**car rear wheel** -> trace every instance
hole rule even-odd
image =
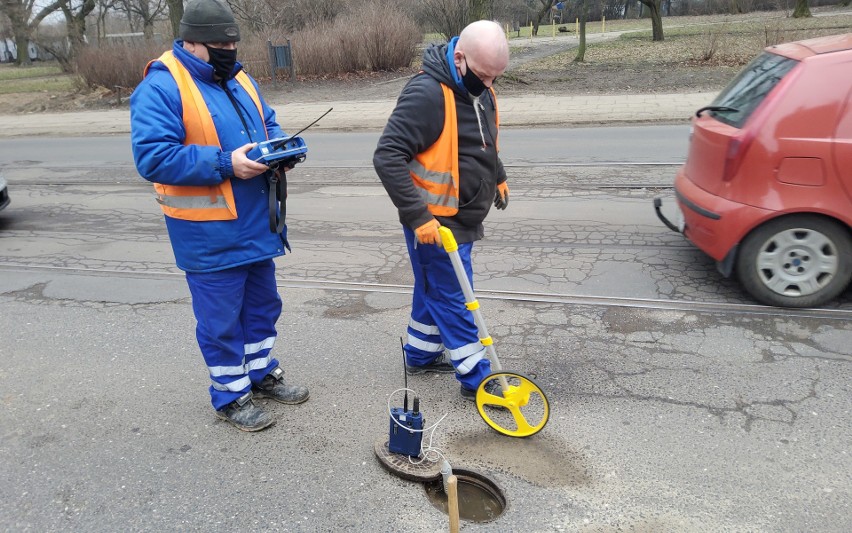
[[[847,229],[830,220],[808,215],[794,215],[773,220],[752,231],[743,242],[737,260],[737,272],[741,283],[754,298],[765,304],[786,307],[812,307],[819,306],[839,296],[849,283],[852,272],[852,240]]]

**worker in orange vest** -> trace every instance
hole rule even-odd
[[[459,245],[459,253],[472,284],[471,250],[474,242],[484,237],[483,222],[492,205],[505,210],[509,197],[506,173],[499,157],[498,142],[499,113],[492,84],[506,69],[509,59],[508,43],[502,28],[496,23],[482,20],[472,23],[446,44],[429,46],[423,54],[422,71],[406,84],[379,140],[373,161],[377,173],[399,213],[414,274],[413,302],[404,349],[408,374],[428,372],[455,372],[463,398],[473,399],[477,388],[491,367],[448,255],[441,249],[438,228],[443,224],[452,230]]]
[[[136,167],[143,178],[153,182],[157,201],[161,206],[178,268],[185,271],[197,323],[196,336],[211,379],[209,390],[216,415],[244,431],[257,431],[273,425],[275,418],[252,400],[261,396],[286,404],[297,404],[308,400],[308,388],[285,382],[283,370],[270,352],[277,338],[276,323],[283,308],[276,284],[274,259],[289,249],[285,225],[280,233],[270,231],[270,195],[278,196],[269,183],[270,168],[245,154],[260,141],[284,136],[273,112],[260,95],[257,84],[236,60],[240,30],[225,0],[190,0],[185,7],[179,34],[171,50],[147,65],[144,79],[131,96],[131,140]]]

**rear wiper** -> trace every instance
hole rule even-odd
[[[700,117],[702,112],[707,111],[735,112],[739,112],[739,109],[731,107],[725,106],[715,106],[711,105],[707,106],[701,108],[696,111],[695,116]]]

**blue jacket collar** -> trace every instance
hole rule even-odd
[[[454,63],[454,50],[459,38],[460,37],[456,36],[449,40],[447,45],[446,58],[450,73],[458,88],[466,95],[468,92],[462,81],[461,77]]]
[[[212,83],[217,83],[214,79],[214,71],[212,66],[198,58],[183,48],[183,40],[177,39],[173,45],[173,54],[187,69],[193,77],[202,80]],[[237,61],[233,73],[234,77],[242,69],[242,65]]]

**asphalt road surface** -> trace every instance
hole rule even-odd
[[[12,203],[0,216],[0,529],[12,531],[101,531],[222,530],[329,531],[354,530],[435,532],[448,529],[447,517],[431,506],[421,485],[387,474],[372,455],[374,441],[388,431],[388,396],[403,385],[399,340],[407,323],[411,274],[395,212],[357,144],[371,142],[363,133],[315,139],[340,145],[338,162],[317,157],[289,174],[288,222],[293,253],[276,260],[284,310],[274,351],[291,379],[309,386],[312,399],[300,406],[267,405],[279,422],[260,434],[242,434],[213,416],[206,390],[209,381],[195,342],[190,300],[182,274],[175,268],[163,221],[148,184],[135,175],[118,138],[78,139],[62,162],[32,139],[0,140],[3,173],[9,180]],[[504,368],[533,376],[552,402],[551,420],[542,432],[528,439],[505,438],[487,427],[450,376],[410,377],[429,425],[443,418],[431,442],[454,464],[491,476],[510,502],[504,514],[490,524],[465,523],[464,531],[852,531],[850,368],[852,360],[852,304],[848,295],[822,309],[794,311],[756,306],[734,281],[721,278],[711,261],[657,221],[651,203],[655,196],[671,197],[678,132],[633,127],[635,143],[646,156],[641,162],[622,151],[572,144],[573,159],[562,161],[552,153],[510,152],[510,140],[547,147],[530,133],[510,131],[500,137],[512,169],[510,208],[489,215],[486,239],[475,245],[475,284]],[[579,138],[593,139],[601,132],[576,129]]]

